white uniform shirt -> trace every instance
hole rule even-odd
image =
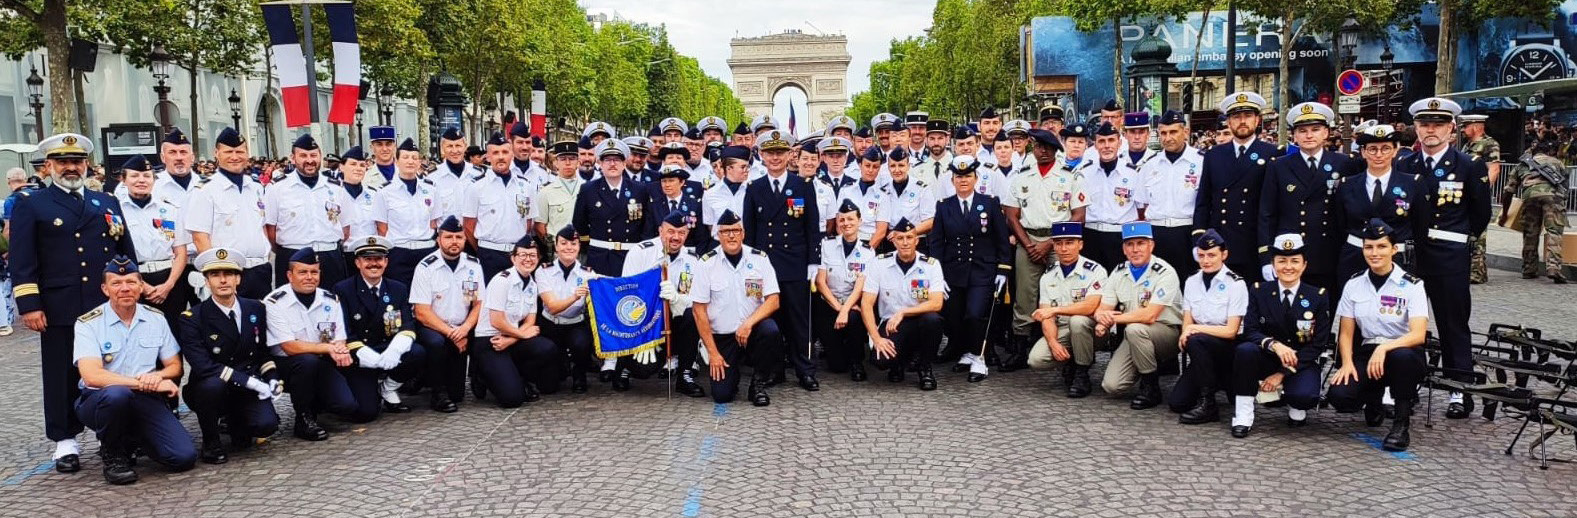
[[[290,285],[286,284],[277,288],[265,297],[264,303],[267,311],[267,341],[275,356],[286,356],[281,347],[284,342],[295,340],[313,343],[328,343],[347,340],[342,306],[335,296],[327,290],[318,289],[310,307],[304,307]]]
[[[438,219],[449,216],[461,217],[463,213],[469,188],[474,180],[482,176],[471,164],[462,162],[460,175],[455,175],[449,168],[447,162],[439,164],[434,171],[426,175],[425,179],[433,184],[436,194],[435,204],[437,208]]]
[[[432,246],[434,235],[433,222],[439,219],[439,203],[436,190],[432,183],[425,180],[417,180],[416,192],[412,195],[401,178],[397,178],[389,185],[378,189],[373,198],[372,221],[384,223],[389,227],[385,235],[394,247],[409,248],[421,248]]]
[[[835,235],[824,238],[820,244],[820,269],[827,273],[827,283],[835,297],[840,300],[846,300],[853,292],[855,283],[871,269],[876,261],[876,253],[865,241],[857,240],[853,249],[846,256],[842,237]]]
[[[1054,223],[1072,221],[1072,211],[1090,204],[1085,193],[1084,178],[1079,167],[1069,167],[1060,161],[1049,172],[1042,175],[1037,168],[1014,175],[1010,180],[1009,195],[1002,198],[1003,205],[1020,209],[1019,221],[1025,229],[1049,230]]]
[[[1191,224],[1203,162],[1202,154],[1194,147],[1186,147],[1176,162],[1171,161],[1162,153],[1146,162],[1140,171],[1143,187],[1136,198],[1140,206],[1146,207],[1146,219],[1162,226],[1185,226]]]
[[[1245,317],[1248,306],[1248,288],[1242,277],[1224,266],[1212,279],[1209,286],[1205,285],[1202,271],[1195,273],[1185,281],[1183,295],[1183,311],[1190,313],[1195,323],[1203,325],[1225,325],[1230,317]]]
[[[544,181],[539,187],[532,207],[534,214],[530,215],[531,219],[545,224],[549,234],[555,233],[564,227],[572,225],[575,201],[584,182],[578,174],[566,180],[555,175]]]
[[[731,334],[736,332],[741,324],[763,304],[766,298],[780,292],[776,274],[766,253],[743,245],[737,266],[730,261],[720,247],[702,256],[701,289],[697,289],[692,297],[694,302],[707,304],[707,315],[713,334]]]
[[[694,293],[697,280],[702,270],[700,258],[682,247],[676,256],[670,256],[664,252],[661,238],[653,238],[642,242],[629,252],[623,266],[622,276],[629,276],[642,273],[660,264],[667,266],[667,278],[675,283],[676,291],[681,295],[690,296]],[[686,300],[683,304],[670,303],[671,314],[678,315],[689,309],[692,303]]]
[[[192,232],[204,232],[209,235],[211,247],[226,247],[241,253],[249,262],[242,267],[254,266],[266,260],[272,248],[264,233],[264,218],[266,214],[263,187],[258,182],[244,175],[241,189],[221,172],[217,172],[193,191],[187,201],[189,206],[183,209],[185,230]]]
[[[1065,275],[1059,262],[1047,267],[1039,282],[1039,304],[1054,307],[1073,305],[1083,301],[1089,296],[1101,294],[1102,283],[1106,281],[1108,274],[1104,267],[1080,255],[1074,262],[1074,266]]]
[[[161,171],[156,175],[152,191],[154,199],[165,203],[177,209],[183,208],[190,197],[190,193],[202,183],[202,178],[188,171],[189,180],[187,186],[183,187],[173,179],[171,174],[167,171]],[[128,186],[123,182],[117,185],[114,193],[117,198],[129,198]]]
[[[1009,191],[1009,185],[1008,172],[1003,170],[994,163],[990,162],[984,162],[977,170],[977,182],[975,190],[977,194],[982,194],[996,197],[1000,199],[1004,198]],[[957,194],[951,187],[951,173],[948,173],[948,197]]]
[[[731,190],[725,182],[720,181],[715,185],[707,189],[702,198],[702,223],[712,227],[713,237],[715,238],[715,226],[722,213],[726,210],[732,211],[737,215],[743,215],[743,205],[746,188],[745,184],[738,185],[736,189]]]
[[[376,190],[364,186],[359,196],[351,197],[344,183],[334,185],[350,203],[344,207],[340,217],[350,225],[350,233],[352,237],[377,235],[376,222],[373,217],[373,207]]]
[[[461,325],[469,315],[473,303],[483,295],[484,284],[483,271],[480,264],[473,256],[462,252],[454,269],[449,267],[440,250],[436,250],[420,261],[415,270],[412,281],[409,300],[411,304],[429,304],[436,316],[451,326]]]
[[[586,284],[591,279],[601,277],[577,261],[572,265],[567,275],[557,258],[553,258],[549,264],[539,268],[534,275],[540,293],[553,295],[554,299],[566,299],[572,297],[575,289]],[[581,298],[559,313],[550,313],[544,308],[543,315],[547,320],[560,325],[576,324],[584,320],[585,314],[586,298]]]
[[[895,225],[899,220],[906,219],[917,225],[934,217],[936,202],[933,191],[926,182],[916,179],[911,175],[903,192],[898,194],[895,184],[884,187],[885,195],[878,208],[877,221]]]
[[[190,234],[180,229],[177,220],[179,209],[166,203],[156,196],[151,197],[146,207],[139,207],[128,195],[119,198],[128,235],[131,239],[137,255],[136,260],[145,271],[153,271],[144,266],[151,262],[173,260],[173,247],[190,244]],[[169,268],[171,265],[164,265],[161,269]]]
[[[833,180],[829,174],[823,173],[817,176],[812,182],[816,195],[819,213],[823,218],[823,228],[826,223],[835,219],[838,209],[846,199],[858,204],[861,195],[857,186],[858,178],[851,176],[845,171],[845,175],[840,175],[839,180]],[[833,182],[843,183],[844,179],[850,179],[853,183],[842,185],[834,193]]]
[[[1337,309],[1337,317],[1354,318],[1359,331],[1368,343],[1375,343],[1404,336],[1409,330],[1409,320],[1416,317],[1430,318],[1430,309],[1423,281],[1397,266],[1392,271],[1380,289],[1376,290],[1368,277],[1368,269],[1348,280]]]
[[[1123,312],[1131,312],[1155,304],[1161,304],[1167,306],[1156,319],[1156,324],[1181,325],[1181,288],[1175,269],[1158,257],[1152,257],[1139,278],[1134,278],[1126,261],[1111,271],[1107,281],[1103,282],[1101,306],[1105,308],[1114,308],[1121,303]]]
[[[475,236],[482,248],[507,252],[512,251],[513,245],[526,234],[529,222],[536,218],[536,207],[533,201],[537,194],[537,184],[512,172],[507,184],[498,174],[489,170],[486,175],[467,184],[461,213],[463,218],[476,218]]]
[[[521,276],[515,267],[511,267],[495,275],[487,284],[482,311],[475,329],[475,337],[494,337],[500,333],[491,323],[493,311],[502,311],[506,319],[519,327],[529,315],[535,314],[538,309],[538,287],[531,275]]]
[[[933,297],[945,297],[946,284],[941,263],[923,254],[917,254],[914,262],[906,272],[898,265],[896,252],[879,256],[863,288],[864,293],[877,295],[877,315],[880,321],[886,321],[899,311],[928,301]]]
[[[1091,202],[1086,211],[1086,224],[1097,224],[1118,225],[1138,220],[1138,198],[1142,183],[1138,171],[1120,159],[1109,175],[1097,162],[1092,161],[1088,169],[1085,169],[1085,187]],[[1094,230],[1113,231],[1109,228],[1098,228]]]
[[[887,195],[886,190],[878,179],[860,193],[861,186],[858,182],[851,187],[858,193],[855,199],[856,205],[859,209],[861,220],[859,231],[859,239],[867,241],[874,235],[878,217]]]
[[[336,181],[332,181],[320,175],[315,185],[309,188],[297,174],[292,174],[270,185],[265,195],[266,213],[263,223],[275,226],[275,240],[282,247],[293,249],[308,248],[315,244],[336,243],[345,239],[345,230],[354,214],[347,216],[346,209],[353,208],[354,203]]]

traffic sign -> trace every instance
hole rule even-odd
[[[1355,114],[1360,113],[1361,100],[1361,96],[1355,95],[1343,95],[1338,98],[1336,111],[1341,114]]]
[[[1341,94],[1351,96],[1358,95],[1367,86],[1367,79],[1360,71],[1349,69],[1340,73],[1337,78],[1337,89]]]

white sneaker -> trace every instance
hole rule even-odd
[[[0,326],[0,336],[7,336],[12,335],[14,331],[12,326]]]
[[[402,402],[397,391],[403,384],[390,378],[385,378],[380,384],[380,395],[385,402],[392,404],[399,404]]]

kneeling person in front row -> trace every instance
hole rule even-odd
[[[716,226],[720,246],[702,257],[701,285],[694,292],[692,311],[699,335],[706,349],[713,399],[719,403],[730,403],[735,398],[742,374],[739,367],[749,365],[753,371],[746,397],[757,407],[771,404],[764,378],[782,370],[784,360],[783,337],[776,322],[770,317],[779,307],[779,291],[776,273],[767,254],[743,245],[744,229],[740,218],[730,210],[724,210]]]
[[[1229,255],[1227,245],[1223,237],[1213,229],[1208,229],[1197,238],[1193,249],[1199,270],[1187,279],[1183,295],[1183,325],[1178,344],[1189,360],[1187,368],[1182,372],[1169,397],[1168,404],[1172,411],[1180,413],[1179,422],[1183,424],[1201,424],[1220,420],[1215,394],[1219,389],[1226,388],[1231,377],[1232,360],[1243,318],[1248,310],[1248,290],[1245,282],[1238,274],[1224,267]]]
[[[234,249],[212,248],[197,257],[194,266],[203,275],[210,297],[184,313],[179,320],[182,355],[191,367],[184,391],[186,402],[196,415],[202,437],[201,459],[208,464],[227,463],[227,450],[223,447],[219,422],[224,417],[235,448],[249,448],[255,439],[269,437],[278,430],[279,418],[272,401],[282,390],[278,370],[266,342],[266,314],[261,301],[238,297],[237,292],[242,276],[244,257]]]
[[[342,305],[345,314],[348,344],[353,350],[358,343],[377,353],[377,362],[362,364],[346,372],[347,382],[359,401],[381,400],[382,411],[392,413],[410,413],[411,407],[403,403],[397,391],[401,385],[414,379],[421,373],[428,357],[428,346],[416,346],[415,319],[412,315],[408,287],[402,282],[385,278],[390,241],[380,236],[364,236],[353,241],[357,273],[333,286],[333,292]]]
[[[1385,418],[1380,396],[1387,387],[1395,401],[1395,419],[1381,447],[1389,451],[1406,451],[1410,441],[1410,418],[1417,399],[1417,386],[1426,374],[1425,355],[1420,349],[1425,340],[1430,314],[1423,281],[1394,264],[1395,245],[1391,240],[1392,229],[1376,217],[1363,230],[1363,255],[1369,269],[1347,281],[1337,311],[1340,322],[1338,348],[1341,366],[1332,379],[1327,398],[1339,412],[1353,412],[1362,407],[1367,425],[1378,426]]]
[[[1102,379],[1102,387],[1110,395],[1124,393],[1139,382],[1130,407],[1137,410],[1154,407],[1162,401],[1159,379],[1161,361],[1176,355],[1181,317],[1179,309],[1181,292],[1174,268],[1153,254],[1154,244],[1151,224],[1146,221],[1123,224],[1123,253],[1128,260],[1114,269],[1103,284],[1101,306],[1095,315],[1096,325],[1092,332],[1097,338],[1121,330],[1121,343],[1114,352]]]
[[[1257,283],[1251,293],[1241,342],[1237,347],[1233,364],[1233,391],[1235,409],[1231,430],[1233,437],[1247,438],[1254,422],[1254,408],[1257,393],[1274,393],[1280,386],[1288,408],[1289,428],[1306,425],[1307,411],[1318,405],[1323,375],[1316,360],[1329,346],[1331,338],[1331,314],[1326,289],[1301,282],[1306,263],[1304,243],[1300,234],[1284,234],[1275,238],[1271,248],[1274,282]]]
[[[1091,391],[1090,369],[1095,359],[1094,314],[1101,306],[1103,282],[1109,277],[1105,268],[1081,254],[1083,247],[1083,224],[1078,222],[1053,223],[1051,230],[1052,249],[1057,261],[1055,267],[1047,268],[1039,281],[1039,306],[1030,317],[1040,323],[1042,334],[1030,351],[1027,363],[1031,369],[1048,369],[1060,363],[1067,398],[1085,398]]]
[[[820,268],[816,280],[816,292],[820,297],[813,319],[818,328],[816,334],[823,345],[828,371],[836,373],[850,372],[852,381],[860,382],[868,379],[864,365],[868,340],[859,306],[867,273],[874,265],[876,254],[867,244],[859,239],[862,218],[858,207],[853,201],[845,199],[837,210],[835,224],[839,234],[825,238],[820,244]]]
[[[669,324],[671,332],[668,355],[675,359],[679,378],[674,390],[682,394],[693,397],[703,397],[705,393],[696,381],[697,374],[695,367],[699,357],[700,344],[692,310],[694,290],[702,267],[699,257],[687,250],[685,245],[692,231],[689,225],[689,213],[681,210],[668,212],[659,226],[658,237],[643,242],[628,254],[623,269],[623,276],[639,274],[661,263],[668,269],[660,291],[661,298],[668,302],[670,317]],[[655,353],[620,358],[618,362],[619,372],[613,383],[614,390],[628,390],[630,374],[644,378],[668,366],[655,362]]]
[[[554,238],[555,259],[537,270],[535,277],[542,303],[542,318],[539,322],[543,335],[553,342],[558,351],[552,366],[558,373],[544,378],[538,386],[543,394],[554,394],[559,390],[565,371],[569,373],[571,380],[570,390],[574,393],[585,393],[588,389],[587,375],[597,370],[601,363],[595,358],[591,327],[585,311],[589,294],[588,281],[600,276],[577,260],[582,241],[573,226],[566,225],[558,231]]]
[[[931,365],[942,338],[942,320],[940,313],[944,303],[946,284],[940,262],[916,252],[918,239],[914,224],[902,218],[887,234],[897,251],[879,256],[863,287],[861,315],[873,345],[875,363],[887,369],[889,382],[903,382],[906,370],[914,369],[919,375],[919,385],[922,390],[936,390],[937,384]]]
[[[177,472],[188,470],[196,464],[197,456],[191,437],[169,410],[166,402],[180,393],[176,381],[182,376],[182,364],[178,346],[162,314],[149,307],[138,304],[142,286],[135,262],[124,256],[116,256],[106,264],[102,288],[109,301],[78,318],[75,324],[73,358],[81,377],[82,393],[74,406],[81,423],[95,431],[100,441],[106,480],[112,484],[130,484],[138,479],[131,467],[134,443],[139,441],[154,460]]]
[[[539,384],[551,383],[556,386],[563,373],[557,367],[558,349],[552,341],[542,336],[542,330],[537,324],[539,287],[534,278],[540,255],[531,237],[527,236],[516,242],[509,256],[512,267],[498,273],[488,283],[475,333],[469,348],[478,373],[494,395],[500,408],[515,408],[540,399]]]
[[[454,413],[463,399],[466,374],[466,356],[472,332],[480,317],[485,279],[481,263],[473,256],[464,252],[465,234],[457,219],[449,216],[438,228],[438,248],[417,263],[411,287],[410,296],[414,317],[422,325],[417,330],[417,341],[427,349],[429,357],[425,384],[431,388],[430,408],[441,413]]]
[[[343,312],[337,298],[330,292],[318,288],[319,275],[317,255],[312,249],[302,249],[290,258],[286,285],[276,289],[265,298],[268,342],[280,368],[296,414],[294,434],[303,440],[318,441],[327,439],[329,433],[317,422],[317,415],[324,412],[340,415],[353,422],[362,423],[375,419],[378,414],[377,394],[373,394],[370,401],[358,401],[350,388],[343,370],[356,364],[371,365],[380,361],[375,351],[361,346],[354,351],[347,346]]]

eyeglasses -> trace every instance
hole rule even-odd
[[[1393,152],[1396,150],[1392,148],[1374,147],[1364,147],[1361,151],[1362,153],[1371,154],[1381,154],[1389,152]]]
[[[510,255],[516,258],[536,258],[540,255],[535,252],[516,252]]]

